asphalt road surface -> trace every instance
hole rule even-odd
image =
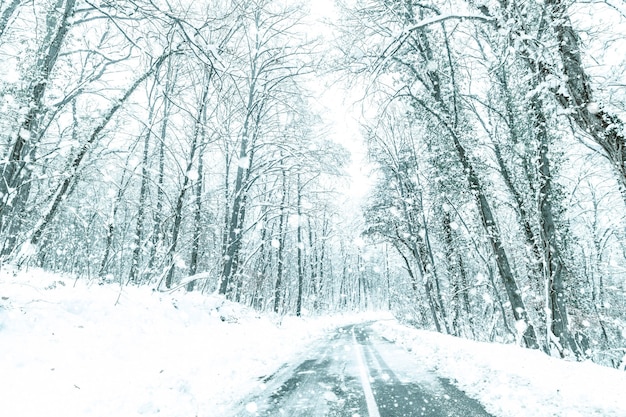
[[[233,415],[237,417],[393,417],[427,416],[432,417],[491,417],[478,402],[468,397],[447,380],[439,378],[427,371],[428,366],[422,366],[408,353],[398,346],[376,335],[367,323],[340,328],[332,337],[316,346],[309,353],[309,358],[298,364],[286,365],[274,374],[262,378],[263,390],[243,401],[240,407]]]

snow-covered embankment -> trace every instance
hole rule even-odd
[[[470,396],[479,400],[491,414],[502,417],[626,417],[626,373],[594,364],[590,362],[576,363],[549,357],[541,352],[508,345],[475,342],[454,337],[405,327],[394,321],[380,321],[373,326],[383,336],[400,344],[412,352],[418,362],[442,377],[447,378]]]
[[[161,415],[169,417],[218,416],[223,409],[257,386],[259,378],[272,372],[286,361],[293,360],[313,340],[321,336],[333,322],[326,319],[301,319],[260,316],[250,310],[219,297],[181,291],[170,294],[157,293],[145,288],[102,285],[37,271],[14,275],[9,272],[0,272],[0,416],[23,417],[60,416],[69,417]]]

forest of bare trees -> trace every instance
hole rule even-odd
[[[337,2],[324,22],[314,22],[307,1],[237,0],[94,0],[4,0],[0,4],[0,262],[22,268],[39,267],[99,282],[218,293],[262,311],[300,315],[362,309],[389,309],[402,320],[427,329],[478,340],[514,342],[561,357],[592,360],[610,366],[626,368],[626,140],[625,38],[626,4],[623,0],[473,1],[354,0]],[[371,168],[372,187],[359,210],[349,200],[350,145],[334,130],[318,97],[327,90],[357,118]]]

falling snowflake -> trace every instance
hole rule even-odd
[[[248,412],[251,413],[256,413],[258,410],[258,405],[254,402],[248,402],[245,407]]]
[[[238,161],[238,167],[245,169],[248,169],[250,165],[250,158],[247,156],[243,156],[245,157],[241,157]]]
[[[593,114],[597,114],[600,112],[600,108],[598,104],[599,103],[593,102],[589,102],[586,107],[589,112]]]

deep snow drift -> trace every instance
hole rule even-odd
[[[263,376],[273,373],[282,363],[300,361],[308,345],[336,326],[377,317],[383,319],[374,326],[387,338],[396,340],[411,350],[417,359],[416,366],[423,366],[458,383],[459,387],[484,403],[489,411],[498,416],[586,416],[626,416],[626,373],[586,363],[568,363],[512,346],[482,344],[404,327],[384,315],[358,315],[327,318],[284,318],[263,316],[219,297],[181,291],[170,294],[153,292],[149,289],[98,284],[36,271],[14,274],[7,270],[0,272],[0,416],[23,417],[161,416],[172,417],[220,417],[227,408],[258,387]]]

